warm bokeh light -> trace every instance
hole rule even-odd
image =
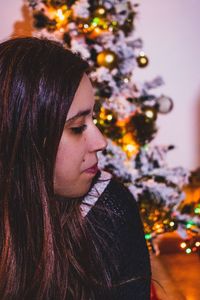
[[[187,254],[189,254],[193,251],[189,248],[187,248],[186,251]]]
[[[196,247],[200,247],[200,242],[196,242],[195,245]]]
[[[186,248],[186,246],[187,246],[185,242],[182,242],[180,245],[182,249]]]
[[[108,116],[107,114],[107,120],[111,121],[113,117],[110,113]]]
[[[63,13],[62,9],[58,9],[56,15],[59,19],[61,21],[62,21],[66,18],[65,17]]]

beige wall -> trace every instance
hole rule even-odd
[[[20,35],[30,35],[31,33],[31,15],[26,5],[25,4],[26,0],[0,0],[0,39],[1,41],[9,37],[9,36]]]
[[[199,57],[200,49],[200,36],[199,32],[200,22],[200,0],[169,0],[165,1],[157,0],[141,0],[140,14],[138,17],[138,30],[137,35],[142,37],[145,45],[144,49],[147,53],[151,61],[149,67],[143,70],[139,71],[138,78],[143,79],[153,78],[156,75],[162,75],[166,85],[159,90],[169,95],[173,98],[175,106],[173,111],[168,115],[159,117],[158,124],[160,129],[155,142],[165,144],[174,144],[178,147],[169,155],[169,163],[174,166],[179,164],[191,169],[195,168],[200,165],[200,61]]]

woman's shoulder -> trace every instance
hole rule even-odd
[[[151,275],[149,256],[147,247],[144,236],[143,226],[141,220],[137,203],[131,192],[129,190],[125,185],[115,178],[111,177],[109,181],[95,204],[88,213],[87,219],[92,226],[96,231],[101,241],[106,242],[110,249],[112,249],[112,253],[116,258],[116,262],[119,272],[119,276],[114,277],[114,281],[119,282],[129,280],[130,278],[141,279],[139,280],[134,280],[121,288],[117,289],[118,296],[112,299],[135,299],[140,300],[149,299],[150,279]],[[107,251],[104,255],[106,257],[111,252]]]
[[[83,216],[94,220],[94,218],[104,220],[104,224],[112,222],[116,227],[120,227],[120,231],[127,227],[131,228],[141,227],[141,221],[138,206],[136,201],[134,197],[127,187],[121,182],[110,174],[106,172],[102,172],[101,176],[98,181],[93,187],[89,194],[85,197],[83,202],[81,206]]]
[[[101,194],[99,198],[99,202],[101,202],[101,204],[115,212],[115,214],[116,214],[127,221],[129,216],[130,216],[131,219],[137,215],[138,215],[138,206],[135,199],[133,195],[127,187],[120,181],[116,178],[112,177],[109,182],[109,183],[102,194]]]

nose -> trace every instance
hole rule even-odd
[[[108,143],[107,140],[96,126],[94,124],[93,138],[91,140],[91,146],[90,148],[91,152],[96,152],[104,150],[107,146]]]

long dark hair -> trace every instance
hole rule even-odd
[[[88,232],[80,213],[80,199],[58,200],[53,192],[53,174],[57,150],[68,111],[81,79],[88,67],[87,63],[78,56],[65,49],[56,42],[29,37],[31,38],[17,38],[0,43],[0,203],[0,299],[52,299],[60,300],[67,299],[86,300],[92,298],[92,292],[96,284],[111,286],[109,272],[105,269],[97,246],[89,243]]]

